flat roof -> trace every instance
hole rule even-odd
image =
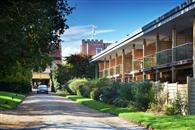
[[[151,22],[147,24],[141,28],[132,33],[129,37],[121,41],[116,44],[112,44],[106,48],[106,49],[101,52],[97,54],[92,57],[92,62],[97,60],[107,54],[111,52],[128,43],[136,39],[137,38],[141,37],[142,35],[147,33],[163,25],[168,22],[185,13],[195,8],[195,0],[188,0],[177,6],[163,15],[159,17]]]

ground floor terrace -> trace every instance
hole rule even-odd
[[[163,82],[167,81],[171,83],[175,82],[182,83],[187,83],[187,76],[195,76],[195,68],[195,63],[193,62],[195,58],[195,4],[192,0],[189,4],[177,7],[169,12],[148,24],[137,31],[120,42],[116,44],[112,45],[97,55],[94,56],[92,61],[97,62],[98,66],[98,72],[97,76],[102,77],[106,77],[110,78],[114,80],[125,82],[145,80],[151,80],[155,81],[159,80]]]

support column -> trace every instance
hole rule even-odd
[[[104,58],[104,67],[103,76],[106,77],[106,58]]]
[[[99,72],[100,68],[99,70],[99,64],[101,63],[95,62],[95,78],[96,80],[99,76]]]
[[[136,67],[134,67],[135,53],[135,44],[133,44],[132,53],[132,70],[133,74],[132,75],[132,80],[135,81],[135,74],[134,73],[135,69],[134,68]]]
[[[146,46],[146,39],[144,39],[143,42],[143,80],[146,80],[146,73],[144,71],[145,65],[144,67],[145,63],[145,57],[144,59],[145,55],[146,48],[145,50]]]
[[[157,34],[156,37],[156,52],[159,52],[160,50],[160,41],[159,34]],[[157,82],[159,79],[159,70],[156,70],[156,74],[155,79]],[[157,56],[157,66],[158,64],[158,60],[159,60]]]
[[[111,76],[110,71],[111,73],[111,54],[109,57],[109,70],[108,68],[109,72],[108,70],[108,75]]]
[[[125,61],[126,63],[125,58],[125,50],[123,48],[122,53],[122,82],[125,82],[125,63],[126,65]]]
[[[115,53],[115,65],[114,74],[116,75],[117,74],[116,70],[117,62],[118,55],[119,54]],[[116,77],[115,80],[117,81]]]
[[[176,59],[175,55],[176,57],[175,53],[174,48],[176,45],[176,30],[174,27],[172,30],[172,66],[171,70],[172,76],[172,82],[173,84],[176,80],[175,67],[174,68],[173,64]]]
[[[195,78],[195,17],[194,15],[193,24],[193,78]]]

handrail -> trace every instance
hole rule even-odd
[[[150,54],[143,57],[145,58],[153,56],[155,57],[155,54]]]
[[[172,47],[171,49],[167,49],[156,52],[156,54],[167,51],[171,51],[170,50],[172,51]]]
[[[143,58],[135,58],[137,59],[132,59],[135,61],[143,60]]]
[[[187,45],[193,44],[191,41],[190,43],[186,43],[184,44],[178,45],[172,48],[176,48],[181,47]]]

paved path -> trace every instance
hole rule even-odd
[[[42,94],[39,95],[35,94],[27,97],[25,101],[16,109],[7,111],[1,111],[0,118],[0,129],[30,129],[34,130],[45,129],[54,129],[79,130],[107,130],[116,129],[125,130],[129,129],[136,130],[142,130],[144,129],[134,124],[129,123],[115,116],[109,115],[111,114],[101,113],[96,111],[88,108],[82,105],[60,96],[54,95],[48,94],[50,95]]]

